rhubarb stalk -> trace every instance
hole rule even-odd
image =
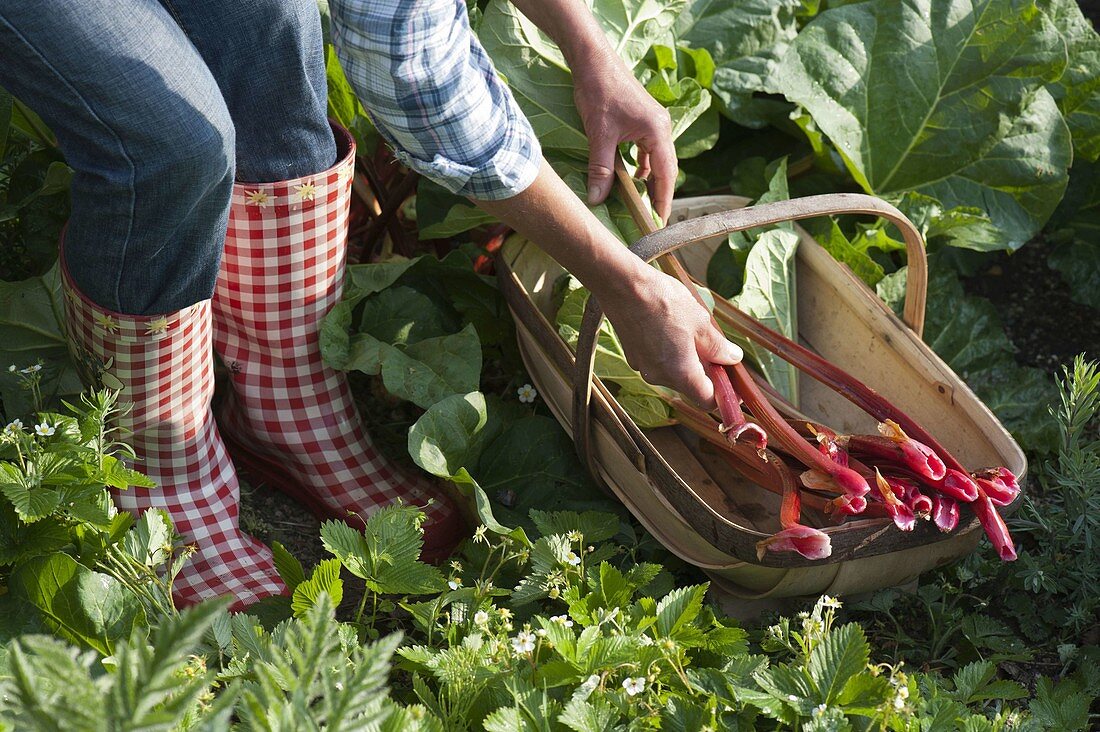
[[[714,386],[715,397],[722,420],[719,430],[734,444],[744,441],[751,445],[758,451],[763,451],[767,446],[767,435],[761,427],[746,420],[740,406],[740,400],[731,383],[728,373],[720,364],[708,363],[705,368]]]
[[[777,441],[787,453],[807,467],[819,470],[829,475],[842,491],[857,496],[863,496],[870,492],[870,487],[864,478],[851,469],[837,464],[811,446],[790,426],[756,387],[750,375],[742,363],[726,368],[737,391],[742,397],[757,421],[761,423],[771,439]]]
[[[892,419],[878,424],[879,435],[852,435],[837,438],[839,444],[853,451],[866,454],[892,462],[899,463],[919,476],[935,481],[941,480],[945,476],[946,468],[943,462],[931,448],[911,438]]]
[[[1014,561],[1017,557],[1013,542],[1006,525],[990,498],[979,487],[979,497],[970,504],[1002,561]]]
[[[757,556],[761,560],[766,552],[793,551],[808,559],[814,560],[828,558],[831,554],[831,540],[829,535],[819,530],[799,523],[801,511],[801,500],[797,483],[792,479],[784,480],[780,517],[781,531],[757,543]]]

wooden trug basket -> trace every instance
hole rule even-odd
[[[793,553],[769,553],[758,560],[755,543],[778,530],[779,497],[737,475],[720,456],[683,427],[640,430],[591,371],[591,344],[579,343],[580,361],[557,334],[552,286],[566,272],[536,245],[514,237],[501,249],[497,269],[500,286],[515,318],[522,357],[537,388],[560,423],[573,437],[597,480],[676,556],[705,570],[725,593],[744,600],[827,594],[855,594],[907,583],[926,571],[970,553],[983,533],[974,515],[964,508],[958,529],[942,535],[930,521],[921,521],[913,532],[900,532],[889,519],[854,519],[838,526],[818,525],[830,534],[833,550],[830,558],[813,562]],[[781,221],[844,213],[878,214],[896,223],[906,239],[910,269],[904,324],[846,267],[838,263],[800,227],[796,266],[799,341],[881,393],[932,432],[968,469],[1004,465],[1023,480],[1028,462],[1016,442],[959,377],[921,341],[927,278],[923,243],[915,227],[895,208],[873,197],[855,194],[830,194],[746,208],[747,199],[728,195],[675,200],[670,227],[643,237],[630,249],[649,261],[672,249],[690,274],[703,281],[708,261],[729,232]],[[809,416],[849,433],[874,433],[876,423],[861,410],[808,376],[799,374],[800,409]],[[599,322],[598,305],[585,314],[589,327]]]

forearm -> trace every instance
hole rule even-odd
[[[570,68],[576,68],[585,64],[594,57],[614,55],[614,51],[608,42],[606,36],[584,0],[512,0],[513,4],[559,46]]]
[[[538,175],[533,183],[520,194],[504,200],[476,201],[479,206],[525,237],[537,244],[602,299],[631,297],[649,269],[599,222],[544,160]]]

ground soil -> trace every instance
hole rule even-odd
[[[996,306],[1006,332],[1016,347],[1016,358],[1019,363],[1053,372],[1082,352],[1090,359],[1100,359],[1100,314],[1095,309],[1074,301],[1059,274],[1046,265],[1051,246],[1040,238],[1029,243],[1011,255],[1003,253],[992,256],[976,275],[966,280],[966,291],[990,299]]]

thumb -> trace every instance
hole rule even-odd
[[[727,340],[717,328],[712,326],[705,329],[696,339],[696,346],[699,357],[704,361],[724,365],[731,365],[742,362],[744,356],[743,350],[737,345]]]
[[[590,143],[590,156],[588,168],[588,204],[593,205],[602,203],[609,193],[612,185],[614,170],[614,161],[617,150],[617,144],[610,138],[594,138]]]

